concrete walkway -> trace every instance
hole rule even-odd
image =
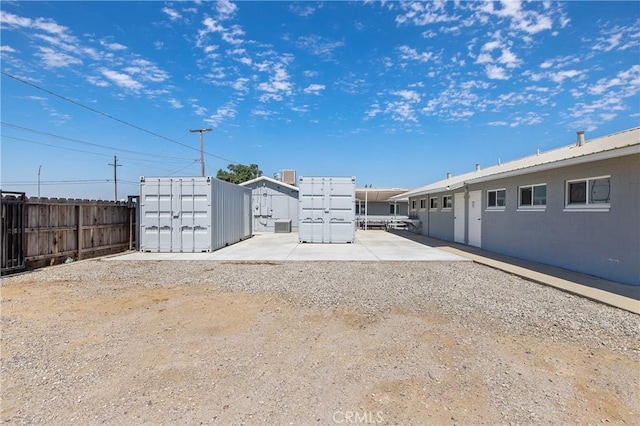
[[[210,253],[152,253],[134,252],[108,258],[111,260],[212,260],[235,261],[448,261],[468,261],[468,259],[452,253],[425,245],[397,235],[383,231],[357,231],[355,244],[299,244],[297,233],[280,234],[270,233],[260,233],[249,239]]]
[[[478,248],[452,242],[435,239],[405,231],[389,231],[394,234],[421,244],[437,248],[487,266],[507,272],[538,283],[550,286],[622,309],[635,313],[640,315],[640,287],[623,284],[588,275],[578,273],[560,268],[501,255],[485,251]]]

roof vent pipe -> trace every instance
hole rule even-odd
[[[582,146],[585,142],[584,131],[577,131],[577,146]]]
[[[451,172],[447,172],[446,177],[448,179],[452,178],[451,177]]]
[[[475,166],[475,170],[478,171],[480,170],[480,163],[476,163]]]

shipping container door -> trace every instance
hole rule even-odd
[[[154,179],[147,179],[141,187],[141,222],[142,226],[141,239],[141,249],[145,251],[162,252],[171,246],[171,222],[172,218],[171,197],[171,186],[170,182]]]
[[[324,242],[325,233],[324,226],[324,204],[325,198],[324,183],[324,179],[317,178],[315,179],[308,179],[301,182],[300,203],[300,211],[299,240],[303,242]]]
[[[324,227],[324,242],[333,242],[338,243],[353,242],[354,238],[354,184],[351,180],[343,178],[329,179],[330,190],[325,194]]]
[[[174,251],[187,252],[197,252],[210,251],[211,247],[210,230],[211,225],[209,212],[210,210],[210,202],[209,193],[211,189],[208,183],[202,180],[188,179],[183,180],[175,180],[174,185],[173,233],[175,244]]]

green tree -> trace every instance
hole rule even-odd
[[[257,164],[250,164],[249,166],[241,164],[229,164],[226,170],[219,169],[216,176],[218,179],[232,183],[239,184],[263,175]]]

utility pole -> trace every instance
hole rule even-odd
[[[117,164],[117,156],[114,155],[114,158],[113,163],[109,163],[108,165],[113,166],[114,170],[114,201],[116,202],[118,201],[117,182],[117,167],[122,166],[119,164]]]
[[[210,128],[204,128],[202,129],[190,129],[190,132],[195,133],[200,133],[200,150],[201,174],[203,178],[205,175],[204,154],[204,141],[203,136],[204,132],[207,132],[213,130]]]
[[[40,177],[42,165],[40,165],[38,171],[38,202],[40,199]]]

